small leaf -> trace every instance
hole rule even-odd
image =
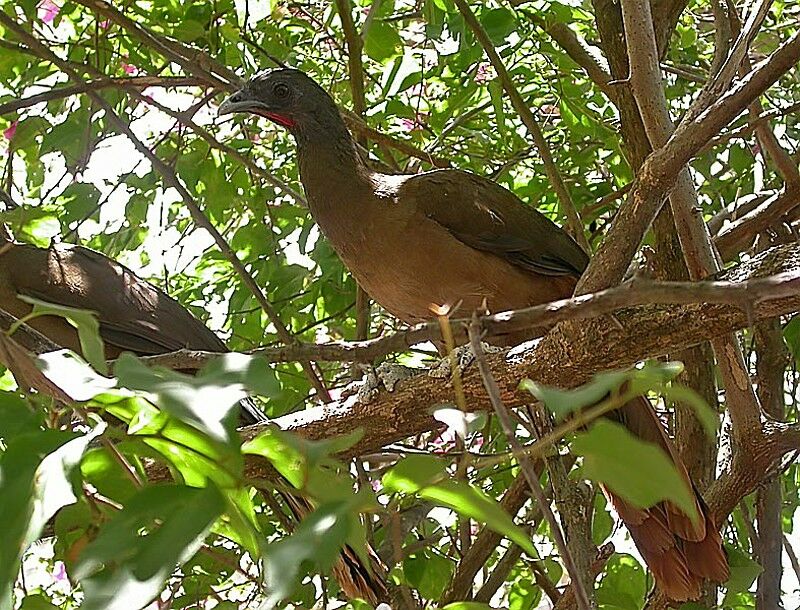
[[[726,544],[725,549],[730,569],[730,577],[728,581],[725,585],[727,590],[724,603],[731,596],[748,591],[764,568],[759,564],[738,548],[732,545]]]
[[[452,603],[451,603],[443,607],[442,610],[491,610],[491,606],[487,604],[476,602],[469,602],[461,601]]]
[[[18,295],[19,299],[33,305],[33,311],[25,318],[52,315],[62,317],[77,329],[79,340],[84,358],[100,373],[107,373],[104,344],[99,331],[99,324],[95,313],[90,311],[51,303],[23,295]]]
[[[595,404],[601,400],[610,392],[617,389],[627,380],[631,377],[631,373],[624,371],[613,371],[598,374],[588,383],[575,389],[565,390],[538,384],[529,379],[523,380],[520,384],[520,388],[529,391],[533,396],[542,401],[549,410],[560,420],[565,418],[572,413],[581,409]]]
[[[643,508],[649,507],[663,500],[668,500],[674,503],[693,519],[698,519],[694,497],[686,482],[670,459],[660,447],[637,438],[621,425],[610,421],[601,419],[594,423],[588,432],[576,435],[572,445],[574,451],[583,457],[583,471],[587,477],[603,483],[611,490],[636,507]]]

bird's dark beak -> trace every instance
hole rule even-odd
[[[255,113],[259,114],[269,110],[266,105],[248,96],[244,90],[240,90],[228,97],[218,108],[218,116],[229,114],[242,112]]]
[[[244,90],[240,90],[229,97],[218,107],[218,116],[241,112],[254,114],[265,117],[278,124],[289,129],[293,128],[296,124],[294,120],[288,116],[280,112],[276,112],[266,103],[254,98]]]

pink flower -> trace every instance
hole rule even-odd
[[[67,574],[64,562],[60,561],[56,561],[54,564],[53,575],[54,580],[57,582],[69,581],[68,580]]]
[[[138,68],[136,66],[123,62],[121,66],[124,72],[129,75],[134,75],[138,72]]]
[[[481,62],[483,63],[478,64],[476,74],[474,78],[474,82],[479,85],[484,85],[494,79],[496,75],[493,66],[486,62]]]
[[[424,127],[424,121],[428,118],[427,114],[423,113],[417,113],[414,119],[404,118],[400,118],[399,121],[402,128],[406,131],[412,132],[413,131],[421,131]]]
[[[110,20],[103,20],[98,24],[101,29],[105,30],[109,28],[111,24]]]
[[[14,136],[16,132],[18,124],[17,119],[11,123],[9,127],[3,131],[3,135],[7,140],[11,140]]]
[[[51,24],[61,9],[53,0],[41,0],[37,6],[39,19],[46,24]]]

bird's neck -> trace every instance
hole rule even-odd
[[[337,117],[338,121],[332,121],[323,128],[307,132],[299,132],[295,134],[298,147],[298,161],[301,180],[304,186],[311,210],[314,215],[337,209],[341,212],[345,212],[344,207],[350,208],[358,202],[368,199],[364,195],[372,191],[371,173],[359,156],[354,141],[341,119]]]

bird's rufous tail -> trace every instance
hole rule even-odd
[[[658,587],[673,601],[679,602],[700,599],[704,581],[726,582],[730,574],[727,559],[717,527],[699,493],[696,489],[656,413],[645,397],[638,397],[620,408],[614,416],[638,437],[661,447],[672,460],[693,491],[700,520],[695,522],[672,502],[665,501],[647,509],[636,508],[607,490],[607,495],[618,514],[627,527],[637,547],[655,578]]]

